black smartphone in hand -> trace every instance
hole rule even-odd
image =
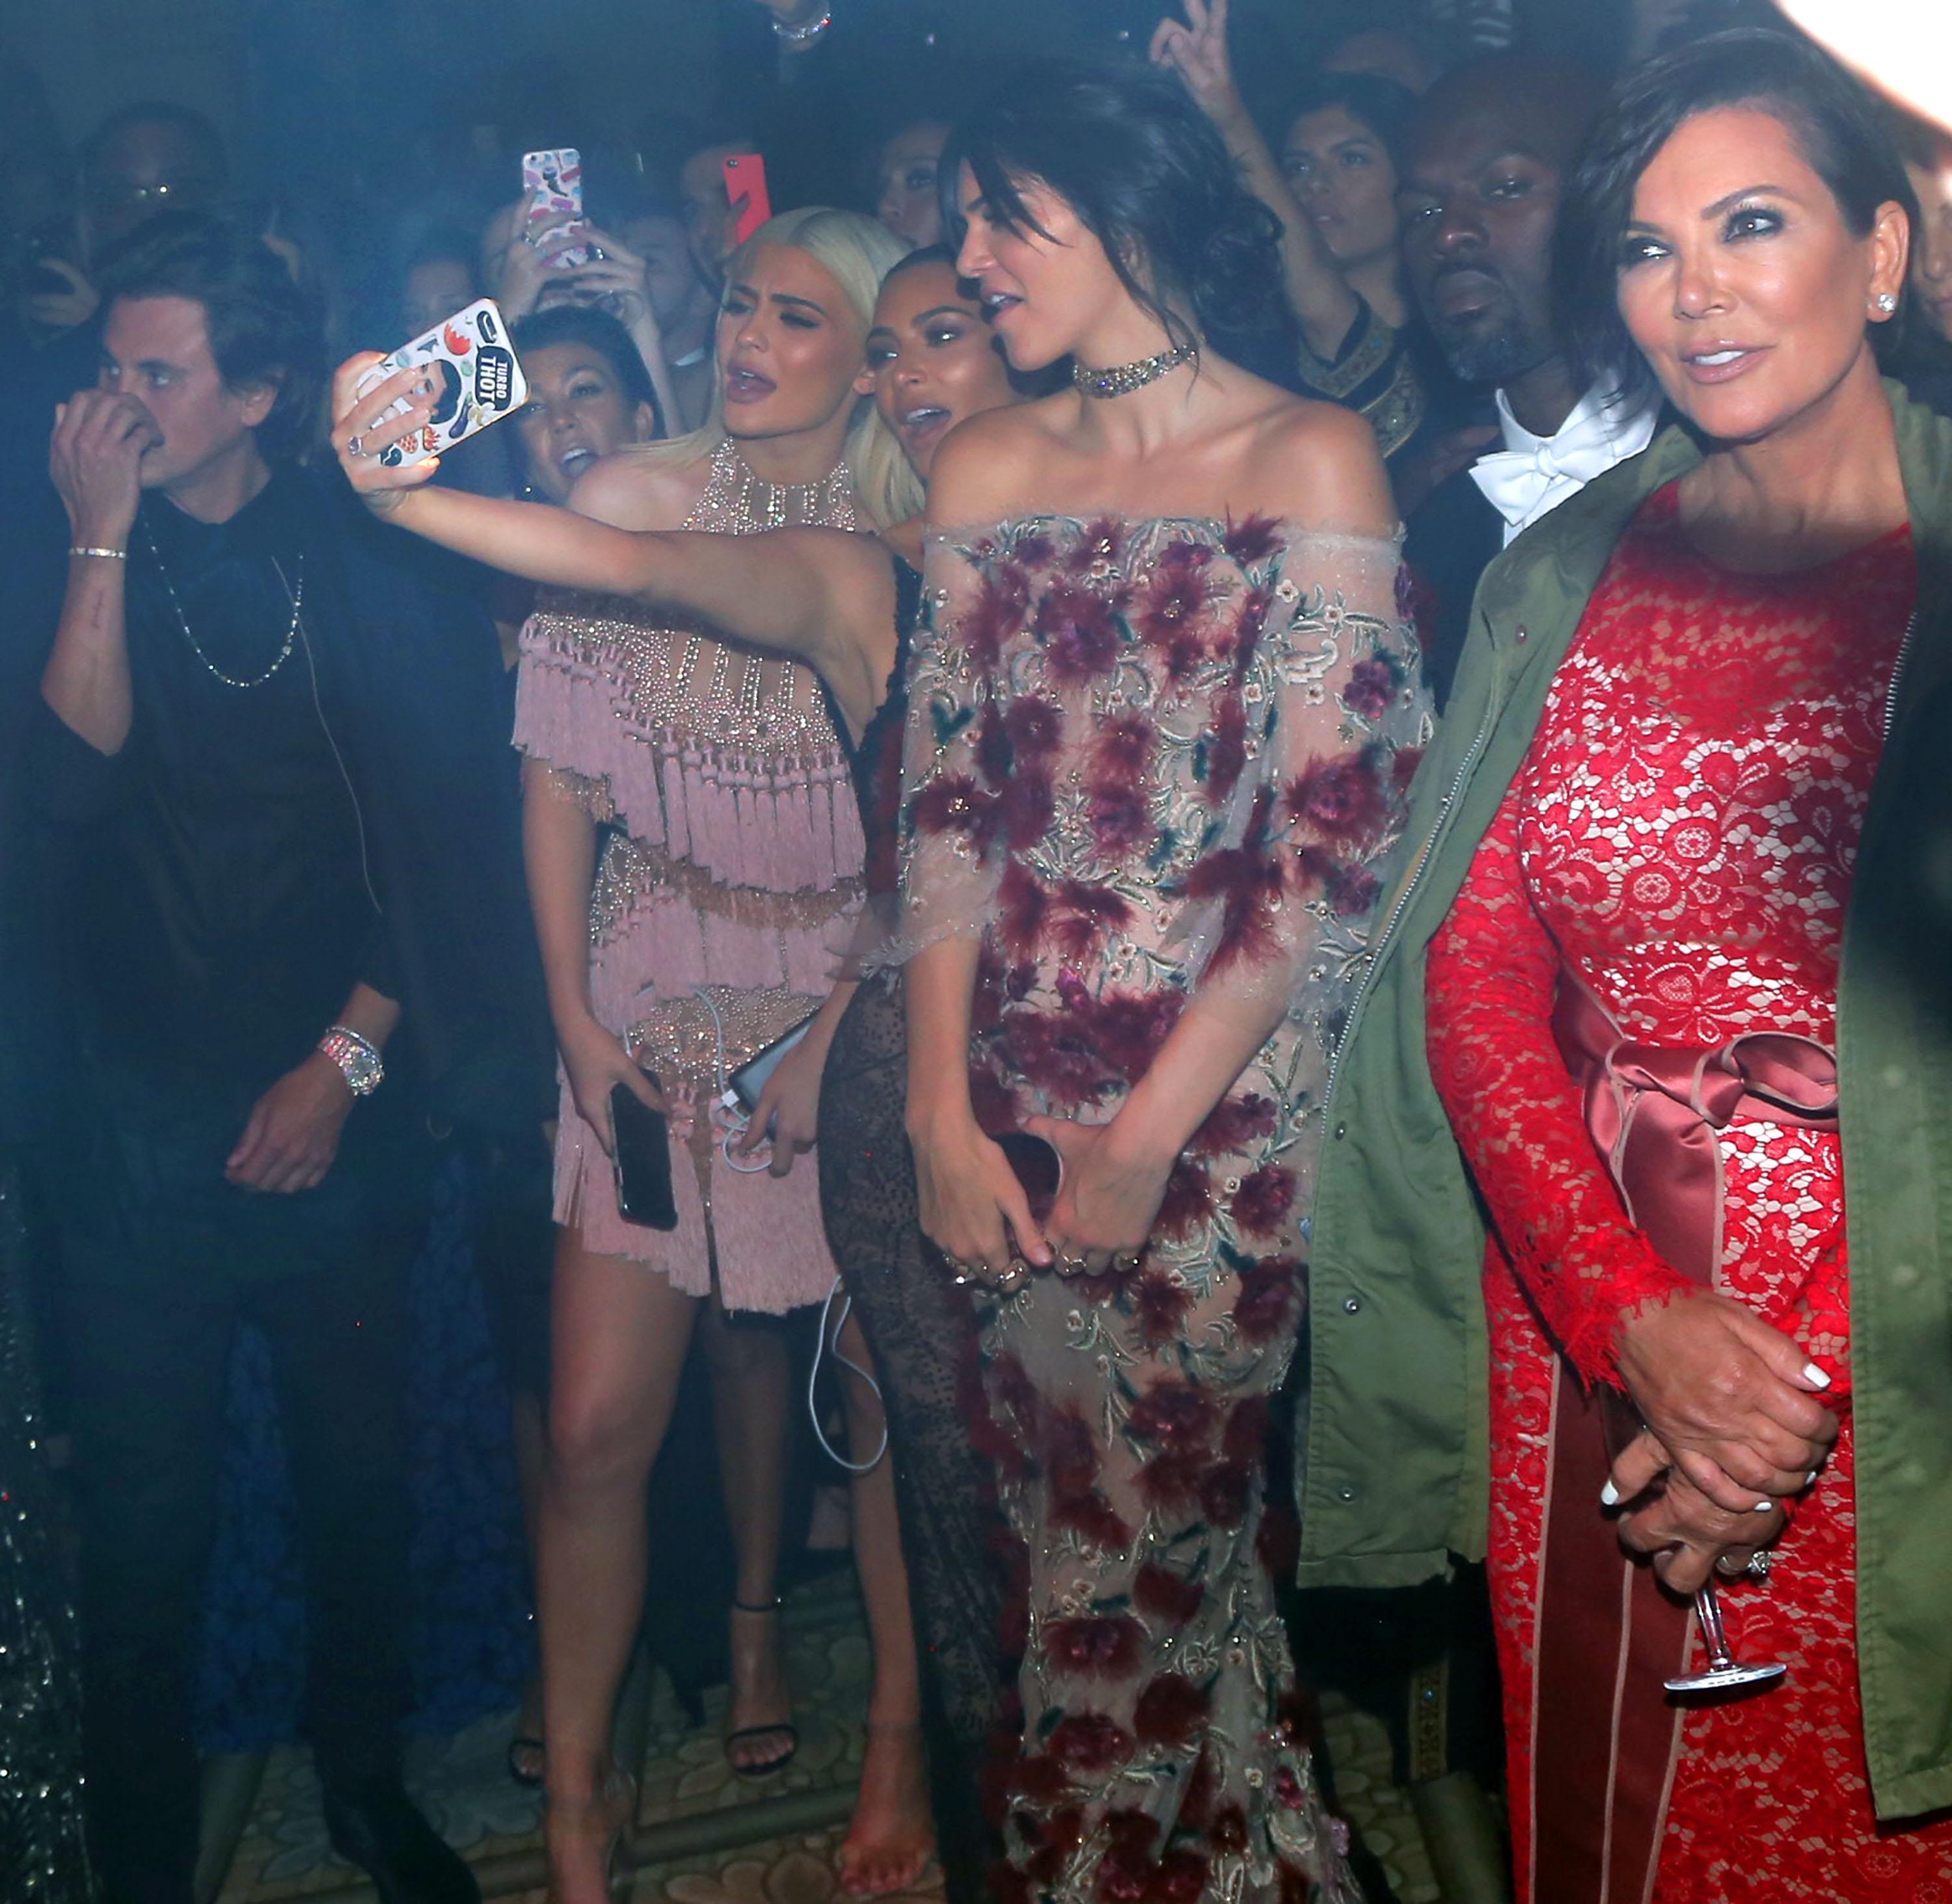
[[[1023,1132],[1003,1132],[994,1138],[1024,1192],[1032,1219],[1040,1226],[1048,1221],[1062,1187],[1064,1171],[1060,1154],[1048,1140]]]
[[[678,1219],[674,1198],[671,1150],[665,1115],[645,1104],[624,1083],[615,1085],[610,1097],[616,1190],[619,1213],[625,1221],[666,1232],[676,1229]]]

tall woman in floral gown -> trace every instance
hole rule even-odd
[[[1509,698],[1481,725],[1478,757],[1516,769],[1428,955],[1431,1068],[1496,1230],[1486,1280],[1491,1339],[1491,1570],[1507,1693],[1520,1894],[1545,1904],[1653,1896],[1664,1904],[1899,1904],[1952,1896],[1952,1821],[1896,1823],[1949,1796],[1943,1630],[1952,1540],[1919,1486],[1943,1468],[1944,1309],[1944,1223],[1907,1149],[1943,1157],[1945,964],[1934,952],[1933,783],[1942,788],[1947,628],[1920,571],[1944,559],[1952,431],[1880,388],[1869,330],[1892,316],[1905,280],[1906,180],[1873,107],[1821,55],[1778,36],[1745,33],[1706,41],[1630,78],[1597,134],[1563,216],[1582,221],[1591,303],[1624,322],[1616,370],[1647,364],[1689,424],[1525,539],[1484,584],[1466,671],[1504,674]],[[1738,1655],[1788,1665],[1775,1687],[1692,1705],[1663,1699],[1663,1679],[1703,1664],[1685,1596],[1715,1574]],[[1623,1393],[1647,1426],[1613,1466],[1593,1392]],[[1675,1588],[1622,1561],[1616,1535]]]
[[[1009,1859],[1003,1897],[1348,1898],[1349,1880],[1285,1704],[1293,1674],[1257,1542],[1268,1401],[1290,1367],[1304,1307],[1302,1244],[1334,1038],[1397,820],[1400,781],[1425,725],[1412,650],[1396,616],[1394,518],[1372,435],[1353,415],[1297,402],[1200,348],[1216,310],[1237,324],[1276,280],[1271,219],[1241,192],[1218,135],[1169,80],[1057,68],[1022,80],[959,130],[949,165],[962,255],[1018,369],[1074,359],[1073,388],[959,427],[931,471],[924,627],[916,639],[906,782],[909,1101],[924,1226],[964,1274],[986,1282],[984,1437],[1026,1561],[1021,1739],[996,1768]],[[1015,1128],[1047,1137],[1064,1159],[1064,1187],[1041,1229],[993,1135]]]

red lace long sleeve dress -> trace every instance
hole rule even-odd
[[[1916,587],[1908,531],[1810,572],[1765,578],[1722,571],[1685,541],[1672,485],[1653,495],[1623,536],[1551,689],[1531,749],[1430,956],[1428,1041],[1434,1076],[1495,1226],[1485,1275],[1492,1348],[1492,1580],[1507,1711],[1516,1858],[1522,1897],[1557,1904],[1535,1763],[1541,1565],[1559,1355],[1589,1384],[1616,1381],[1616,1335],[1624,1311],[1683,1281],[1631,1221],[1591,1136],[1552,1024],[1562,963],[1588,987],[1631,1040],[1704,1052],[1754,1032],[1785,1032],[1833,1046],[1841,932],[1859,831],[1883,743],[1887,697]],[[1772,1578],[1722,1584],[1723,1605],[1737,1655],[1786,1662],[1787,1676],[1767,1693],[1686,1712],[1672,1749],[1668,1800],[1652,1841],[1658,1904],[1806,1899],[1811,1904],[1912,1904],[1952,1894],[1952,1825],[1880,1835],[1868,1792],[1855,1658],[1849,1311],[1840,1138],[1827,1131],[1738,1118],[1719,1133],[1725,1201],[1717,1286],[1795,1337],[1832,1376],[1841,1437],[1775,1550]]]
[[[1112,1118],[1187,1006],[1275,1028],[1177,1162],[1138,1269],[1095,1278],[1035,1274],[1017,1294],[981,1304],[985,1411],[974,1425],[1021,1547],[1022,1728],[994,1768],[1010,1864],[994,1887],[1006,1904],[1093,1904],[1113,1899],[1344,1904],[1356,1896],[1290,1712],[1294,1673],[1259,1542],[1268,1404],[1292,1361],[1304,1304],[1303,1247],[1331,1051],[1352,991],[1378,887],[1376,862],[1400,831],[1403,781],[1429,718],[1395,600],[1396,544],[1246,523],[1035,517],[931,537],[911,684],[904,884],[911,942],[981,937],[970,1082],[978,1119],[998,1132],[1038,1112],[1100,1124]]]

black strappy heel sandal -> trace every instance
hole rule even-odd
[[[775,1775],[790,1765],[796,1755],[800,1743],[799,1729],[791,1721],[784,1721],[743,1727],[727,1733],[724,1742],[729,1762],[737,1777],[755,1782]],[[790,1740],[784,1750],[770,1758],[742,1765],[730,1757],[733,1749],[743,1741],[762,1738],[772,1735],[784,1735]],[[735,1599],[730,1603],[734,1611],[757,1617],[776,1616],[783,1610],[784,1599],[776,1596],[771,1602],[754,1605]]]

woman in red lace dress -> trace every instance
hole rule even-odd
[[[1866,337],[1904,284],[1904,177],[1799,130],[1814,58],[1766,36],[1672,61],[1615,104],[1574,199],[1608,235],[1619,315],[1669,398],[1708,443],[1706,459],[1650,492],[1621,536],[1549,688],[1529,746],[1428,957],[1431,1069],[1497,1232],[1486,1276],[1492,1352],[1492,1567],[1509,1719],[1521,1892],[1546,1904],[1594,1899],[1884,1900],[1952,1899],[1952,1822],[1881,1831],[1874,1812],[1858,1687],[1851,1322],[1835,1053],[1841,950],[1859,838],[1896,701],[1919,583],[1891,415]],[[1719,1704],[1663,1701],[1662,1677],[1703,1663],[1685,1596],[1717,1574],[1737,1655],[1788,1665],[1775,1686]],[[1602,1500],[1669,1590],[1613,1553]]]

